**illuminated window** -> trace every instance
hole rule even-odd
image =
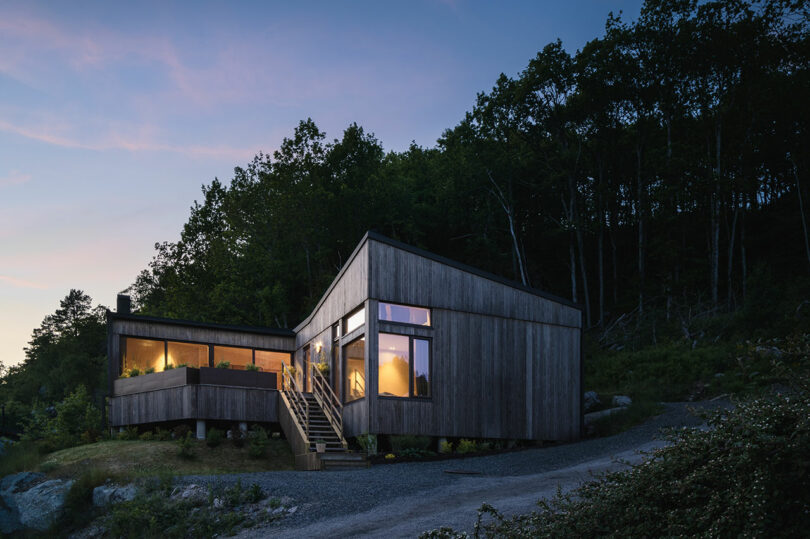
[[[185,366],[194,368],[209,367],[209,349],[208,345],[174,342],[169,341],[168,344],[168,363],[175,367]]]
[[[234,369],[239,369],[244,370],[246,365],[253,363],[253,353],[252,349],[246,348],[241,348],[218,346],[214,346],[214,365],[215,367],[222,362],[227,362],[230,364],[229,368]]]
[[[350,402],[365,397],[366,393],[365,386],[364,356],[365,338],[360,338],[345,346],[344,347],[344,360],[345,364],[344,373],[344,390],[345,402]]]
[[[354,330],[364,325],[365,319],[365,309],[366,308],[362,307],[351,314],[346,318],[344,323],[345,327],[344,335],[348,334]]]
[[[430,310],[426,308],[414,307],[381,302],[379,304],[379,320],[426,326],[431,326]]]
[[[291,357],[289,353],[265,351],[261,350],[255,350],[255,364],[264,372],[275,372],[279,377],[282,369],[281,364],[283,362],[290,366]]]
[[[382,396],[405,397],[430,397],[430,344],[428,340],[409,336],[380,333],[379,338],[378,361],[378,394]]]
[[[133,369],[137,369],[142,375],[146,371],[152,369],[156,372],[160,372],[164,370],[165,360],[165,343],[161,340],[154,340],[131,338],[125,338],[123,341],[122,354],[122,372],[127,373]]]

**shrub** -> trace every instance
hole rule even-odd
[[[167,430],[160,427],[156,427],[155,432],[154,438],[159,441],[167,441],[171,440],[171,432]]]
[[[421,449],[412,449],[404,449],[399,452],[399,456],[408,458],[419,459],[436,455],[437,454],[429,450]]]
[[[249,444],[248,445],[248,453],[251,458],[263,458],[266,454],[267,449],[269,445],[269,439],[266,430],[258,425],[253,425],[248,435]]]
[[[444,440],[440,442],[439,447],[439,453],[446,454],[452,453],[453,449],[453,443],[450,442],[446,440]]]
[[[94,515],[92,496],[95,488],[103,484],[108,478],[107,471],[91,468],[78,477],[72,485],[65,496],[64,507],[61,517],[54,527],[60,529],[82,527],[91,521]]]
[[[49,452],[78,445],[83,439],[89,441],[97,436],[100,420],[100,412],[94,407],[84,386],[79,387],[51,409],[35,407],[25,427],[22,439],[36,442],[44,452]]]
[[[246,366],[246,370],[249,371],[260,371],[260,367],[256,365],[252,364],[247,364]]]
[[[477,443],[473,440],[465,439],[461,439],[458,444],[456,451],[459,454],[463,454],[475,452],[477,451]]]
[[[387,453],[384,458],[387,460],[392,460],[396,458],[396,455],[392,453]]]
[[[153,434],[151,431],[147,431],[141,434],[140,433],[139,439],[142,441],[152,441],[153,439]]]
[[[215,428],[211,428],[208,432],[206,436],[206,445],[211,448],[214,448],[220,445],[223,439],[223,434],[221,430]]]
[[[241,430],[238,425],[234,425],[230,431],[231,439],[235,447],[240,448],[244,447],[245,441],[245,432]]]
[[[216,364],[216,368],[222,369],[226,369],[230,368],[231,363],[228,361],[221,361]]]
[[[154,367],[150,367],[146,369],[145,368],[144,374],[150,374],[155,372],[155,368]]]
[[[191,432],[191,428],[186,424],[182,424],[175,426],[172,430],[172,432],[174,439],[181,439]]]
[[[188,460],[193,460],[196,456],[194,452],[194,444],[192,440],[191,433],[187,432],[185,436],[177,441],[178,449],[177,455],[181,458]]]
[[[364,450],[370,455],[375,455],[377,452],[377,439],[376,435],[372,434],[365,433],[357,436],[357,441],[360,446]]]
[[[124,441],[131,441],[138,440],[139,436],[138,431],[138,427],[130,426],[121,431],[117,435],[117,439]]]
[[[391,447],[394,452],[400,452],[406,449],[418,449],[425,450],[429,448],[432,440],[430,436],[402,435],[393,435],[390,437]]]

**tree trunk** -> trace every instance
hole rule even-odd
[[[745,244],[745,208],[742,209],[740,223],[740,247],[741,269],[741,279],[742,303],[745,304],[747,287],[747,264]],[[742,204],[745,204],[744,199],[741,199]]]
[[[645,233],[644,198],[644,186],[642,178],[641,165],[641,149],[640,142],[637,142],[636,147],[637,173],[637,201],[638,205],[637,209],[638,229],[638,267],[639,281],[638,300],[639,320],[642,320],[643,309],[645,278],[645,260],[646,256]]]
[[[603,251],[604,235],[604,220],[603,218],[599,231],[597,243],[598,257],[597,261],[598,265],[599,298],[599,314],[598,323],[599,327],[603,327],[604,323],[605,304],[604,281],[604,255]]]
[[[719,233],[720,229],[719,208],[720,204],[719,199],[719,183],[721,175],[720,157],[721,155],[721,126],[718,120],[715,127],[716,144],[715,148],[716,152],[716,165],[712,181],[711,219],[710,226],[710,251],[711,291],[713,307],[717,308],[719,300]]]
[[[591,328],[591,315],[588,284],[584,250],[584,243],[581,228],[578,226],[576,230],[577,241],[580,258],[580,270],[583,283],[583,298],[585,306],[586,322],[586,327]]]
[[[569,244],[570,266],[571,272],[570,270],[572,293],[572,301],[577,303],[577,291],[576,268],[576,258],[575,247],[574,234],[572,230],[569,235]]]
[[[808,228],[803,207],[803,201],[799,179],[798,168],[795,162],[791,159],[794,177],[795,179],[797,193],[798,197],[800,213],[804,236],[804,241],[807,260],[810,266],[810,240],[808,237]]]
[[[733,215],[730,233],[728,249],[727,274],[727,307],[729,312],[733,310],[733,288],[732,283],[733,263],[734,243],[735,245],[737,223],[739,212],[739,208],[733,193],[732,192]]]

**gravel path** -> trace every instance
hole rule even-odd
[[[571,487],[586,479],[589,472],[606,470],[616,466],[616,458],[629,459],[640,449],[650,449],[661,443],[655,443],[663,427],[696,426],[702,422],[686,408],[712,408],[723,405],[723,401],[699,403],[668,403],[663,413],[632,429],[611,437],[484,457],[432,462],[379,465],[366,469],[331,472],[271,472],[217,476],[187,476],[183,482],[192,483],[222,482],[227,484],[241,479],[243,486],[256,482],[272,496],[290,496],[298,506],[297,512],[261,530],[247,530],[239,536],[254,537],[283,535],[336,536],[376,536],[383,528],[387,537],[414,536],[414,530],[425,530],[453,523],[446,512],[456,507],[469,521],[459,523],[463,529],[473,524],[476,508],[484,501],[500,500],[509,513],[524,511],[526,506],[544,495],[543,488],[555,489],[558,483]],[[445,473],[447,469],[475,472],[473,476]],[[414,520],[408,527],[394,531],[390,526]],[[431,522],[429,508],[441,510],[431,518],[442,518],[439,522]],[[373,522],[386,518],[375,527]]]

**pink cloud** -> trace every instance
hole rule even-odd
[[[12,170],[8,175],[4,177],[0,177],[0,187],[16,185],[22,184],[28,182],[31,178],[31,174],[23,174],[16,170]]]
[[[0,275],[0,282],[4,282],[9,284],[12,286],[22,288],[47,289],[48,286],[37,283],[2,275]]]
[[[13,133],[26,138],[66,148],[80,149],[96,151],[123,150],[134,152],[166,152],[182,154],[198,157],[223,158],[239,161],[245,161],[250,159],[259,152],[260,147],[250,148],[239,148],[222,145],[215,146],[195,145],[179,145],[160,143],[145,137],[133,138],[114,132],[107,135],[102,140],[85,141],[75,137],[67,136],[54,132],[52,128],[27,126],[0,120],[0,130]],[[29,178],[20,177],[16,183],[21,183]],[[0,178],[0,185],[6,185],[5,179]],[[152,131],[147,128],[143,131]]]

